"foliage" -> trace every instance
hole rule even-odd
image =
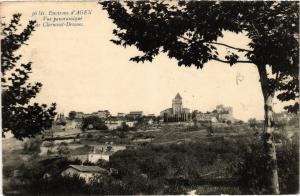
[[[280,101],[289,101],[294,104],[284,107],[290,112],[298,113],[299,83],[298,77],[299,69],[299,2],[281,2],[269,1],[265,2],[201,1],[180,1],[176,3],[171,3],[164,1],[128,1],[124,2],[116,1],[99,1],[116,26],[113,32],[116,38],[110,41],[123,47],[134,46],[143,54],[129,59],[136,62],[152,61],[159,53],[166,53],[169,58],[175,58],[180,66],[194,66],[202,69],[205,63],[213,60],[231,65],[245,63],[254,64],[258,71],[261,90],[264,99],[265,127],[266,132],[262,138],[266,143],[265,153],[269,155],[264,164],[271,164],[269,180],[273,183],[268,188],[277,194],[281,191],[276,186],[277,175],[276,156],[272,141],[273,123],[272,114],[273,100],[275,93]],[[219,42],[226,31],[243,34],[250,40],[246,47],[238,48],[231,44]],[[226,55],[221,54],[221,48],[228,50]]]
[[[129,126],[125,123],[127,122],[122,122],[121,127],[117,130],[122,131],[126,131],[124,132],[129,131]]]
[[[57,148],[58,153],[60,156],[64,156],[69,154],[70,152],[69,147],[68,149],[68,144],[64,142],[61,142]]]
[[[40,147],[42,142],[40,138],[31,138],[26,141],[25,142],[23,147],[23,151],[28,154],[32,154],[36,155],[40,153],[41,152]]]
[[[150,191],[142,194],[182,194],[186,192],[183,184],[180,183],[181,179],[189,184],[197,184],[197,180],[206,172],[205,168],[214,164],[219,156],[223,157],[224,162],[231,162],[231,159],[235,159],[235,154],[240,148],[234,146],[238,144],[232,144],[230,148],[225,148],[225,146],[229,146],[229,144],[222,140],[215,140],[215,143],[207,144],[209,143],[197,143],[162,145],[149,145],[135,150],[133,149],[118,152],[112,155],[108,164],[109,168],[116,168],[118,171],[116,178],[120,180],[124,183],[124,187],[131,185],[131,186],[136,188],[128,193],[133,194],[137,194],[141,191],[138,187],[139,183],[133,181],[135,177],[141,179],[141,176],[147,176],[147,183],[143,185],[145,191]],[[239,145],[243,144],[245,140],[241,138]],[[152,187],[152,191],[147,189],[147,184]],[[222,149],[222,142],[224,147]]]
[[[21,14],[14,14],[9,24],[2,23],[1,44],[1,69],[2,77],[1,75],[2,99],[2,136],[6,132],[11,131],[16,138],[21,140],[26,137],[32,137],[44,130],[50,128],[54,119],[56,113],[55,112],[56,105],[54,104],[48,108],[46,104],[30,103],[30,101],[41,91],[42,84],[38,82],[34,84],[28,82],[30,74],[32,70],[32,63],[30,62],[24,64],[19,62],[22,56],[15,54],[26,42],[31,36],[35,28],[35,21],[30,21],[25,29],[18,33],[20,25]]]
[[[96,163],[96,165],[102,168],[107,168],[108,163],[109,162],[103,159],[99,159]]]
[[[244,194],[270,194],[267,188],[268,187],[266,177],[268,176],[265,171],[269,171],[264,163],[267,158],[263,150],[263,144],[260,142],[255,142],[249,146],[248,150],[240,154],[241,159],[237,165],[235,165],[236,169],[236,175],[240,177],[239,182],[240,188]],[[279,181],[279,186],[282,194],[296,194],[299,190],[299,145],[298,141],[291,141],[293,142],[283,143],[282,147],[278,147],[277,154],[277,158]]]
[[[244,2],[210,1],[206,2],[188,1],[182,1],[171,4],[165,1],[141,1],[135,2],[129,1],[125,2],[113,1],[100,1],[100,3],[109,15],[116,27],[113,32],[117,39],[110,40],[114,43],[125,47],[130,46],[135,46],[138,50],[142,52],[142,55],[133,57],[130,60],[137,62],[151,61],[160,53],[166,53],[170,58],[174,58],[178,61],[178,65],[190,66],[194,65],[198,68],[202,68],[205,63],[212,60],[222,62],[231,65],[241,63],[252,63],[256,65],[259,71],[264,95],[271,95],[276,89],[279,93],[277,98],[282,101],[294,100],[296,104],[285,107],[292,112],[298,112],[299,83],[298,81],[299,61],[299,45],[298,41],[299,37],[299,7],[298,2],[276,2],[272,1],[264,2]],[[223,37],[225,31],[237,33],[243,33],[251,40],[246,48],[238,48],[226,43],[219,42],[219,38]],[[276,79],[268,77],[265,73],[267,66],[270,66]],[[227,52],[226,56],[219,54],[220,48],[226,48]]]
[[[136,131],[137,130],[135,126],[131,127],[130,128],[128,124],[125,123],[127,122],[122,122],[120,128],[119,126],[116,130],[117,132],[121,132]]]
[[[66,121],[64,120],[59,120],[59,121],[55,123],[58,125],[65,126],[66,125]]]
[[[51,176],[50,179],[47,179],[33,180],[29,190],[28,189],[29,193],[33,193],[37,195],[43,194],[47,193],[52,195],[59,194],[63,194],[67,195],[74,194],[83,193],[87,190],[87,186],[84,179],[79,177],[78,175],[70,176],[66,176],[62,177],[61,175],[54,175],[56,176]]]
[[[91,138],[94,136],[90,133],[89,133],[85,136],[90,139]]]
[[[50,148],[54,146],[54,141],[45,141],[43,144],[43,146]]]
[[[93,128],[93,129],[100,130],[104,130],[108,129],[108,128],[101,119],[97,116],[89,116],[85,118],[83,118],[82,129],[82,130],[86,130],[91,124]]]
[[[90,160],[86,160],[81,164],[84,165],[88,166],[92,166],[97,165],[95,163],[88,161]]]
[[[250,118],[248,121],[248,123],[250,127],[251,129],[252,127],[253,132],[256,132],[257,130],[257,125],[258,123],[256,119],[254,118]]]
[[[286,125],[287,125],[288,121],[287,119],[283,118],[274,118],[274,126],[279,129],[283,130]]]
[[[76,118],[76,112],[74,111],[70,111],[68,116],[70,120],[72,120]]]
[[[216,172],[211,178],[212,181],[218,177],[231,177],[233,172],[239,179],[241,192],[236,192],[241,194],[258,193],[263,193],[262,185],[263,179],[260,173],[265,171],[261,163],[264,155],[261,144],[254,136],[237,136],[235,137],[210,137],[203,141],[195,143],[170,144],[160,145],[149,145],[135,149],[128,149],[114,153],[110,158],[110,162],[101,161],[95,164],[107,169],[113,168],[116,172],[110,176],[102,176],[97,178],[89,185],[84,184],[76,177],[73,179],[60,177],[60,172],[70,164],[81,164],[80,160],[71,161],[61,157],[43,160],[44,161],[31,161],[29,165],[18,168],[22,173],[20,179],[25,183],[24,187],[28,194],[77,194],[81,195],[92,194],[110,195],[157,194],[184,194],[206,180],[207,173]],[[278,149],[278,162],[280,182],[280,187],[283,193],[295,193],[297,188],[298,178],[298,147],[296,142],[299,138],[295,138],[293,142],[285,144],[282,148]],[[215,194],[226,194],[230,193],[235,194],[236,188],[226,188],[219,187],[219,189],[210,190]],[[51,177],[47,179],[43,179],[44,173],[49,173]],[[10,169],[6,168],[5,175],[10,175]],[[233,171],[229,169],[233,165]],[[87,162],[83,164],[91,164]]]
[[[193,131],[199,131],[200,130],[198,126],[196,125],[192,125],[194,126],[189,126],[184,130],[188,132]]]

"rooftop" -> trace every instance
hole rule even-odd
[[[178,93],[177,93],[175,97],[175,99],[182,99],[181,95]]]
[[[84,172],[91,172],[95,173],[106,172],[108,171],[100,167],[96,166],[92,166],[76,165],[70,165],[67,167],[71,167],[79,171]]]
[[[128,114],[142,114],[144,112],[142,111],[132,111]]]

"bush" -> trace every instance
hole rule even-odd
[[[3,175],[5,178],[12,177],[13,175],[14,167],[12,166],[3,166],[3,171],[2,169]]]
[[[47,148],[52,147],[54,146],[54,142],[52,141],[45,141],[43,144],[44,147],[49,147]]]
[[[47,155],[52,155],[53,153],[49,148],[47,151]]]
[[[61,142],[57,148],[58,154],[61,156],[67,155],[71,152],[70,151],[68,147],[68,144],[64,142],[62,142],[62,144]]]
[[[241,191],[245,194],[270,194],[268,191],[266,182],[268,182],[267,177],[267,173],[268,169],[265,165],[267,158],[265,154],[262,142],[255,142],[249,146],[248,150],[242,153],[240,162],[235,166],[236,171],[235,173],[239,178],[239,184]],[[299,190],[299,142],[285,142],[282,146],[277,148],[277,160],[279,181],[279,185],[281,194],[296,194]]]
[[[101,119],[97,116],[90,116],[85,118],[84,117],[81,129],[84,131],[89,128],[90,125],[92,125],[93,129],[100,130],[107,130],[108,128]]]
[[[194,125],[195,126],[189,126],[184,130],[187,132],[198,131],[199,130],[198,126]]]
[[[93,137],[94,136],[90,133],[88,133],[86,137],[86,138],[90,138],[89,139]]]
[[[24,144],[23,149],[24,153],[36,155],[40,153],[41,152],[40,147],[42,142],[40,138],[31,138],[27,140]]]
[[[28,192],[31,194],[38,195],[48,194],[53,195],[59,194],[68,195],[83,194],[87,192],[87,186],[84,179],[79,177],[80,176],[73,175],[75,176],[66,176],[62,177],[61,175],[56,175],[54,176],[53,176],[49,179],[34,179],[28,188]]]

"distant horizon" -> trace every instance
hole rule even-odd
[[[159,116],[161,111],[152,113],[150,112],[145,111],[141,109],[133,110],[124,111],[120,112],[120,111],[113,112],[112,113],[110,109],[97,109],[93,111],[89,112],[87,112],[76,110],[73,109],[66,113],[62,112],[57,112],[57,116],[59,114],[65,114],[63,115],[68,116],[69,112],[73,111],[78,112],[83,112],[85,114],[92,114],[93,112],[104,111],[106,110],[109,111],[112,116],[116,116],[119,113],[129,114],[131,112],[143,112],[143,116],[144,114],[145,116],[150,114],[154,114],[155,116]],[[205,113],[209,113],[213,111],[219,105],[223,105],[225,107],[231,107],[233,110],[233,117],[238,120],[242,120],[237,118],[234,115],[234,108],[232,106],[228,105],[221,104],[217,104],[214,109],[205,111],[199,109],[195,109],[187,108],[190,109],[190,113],[191,113],[196,110],[199,112]],[[183,103],[183,107],[184,105],[184,97],[182,97]],[[170,107],[166,107],[165,109],[172,108]],[[256,119],[259,120],[264,120],[262,119]],[[181,95],[179,91],[178,93]],[[249,117],[252,118],[254,117]]]

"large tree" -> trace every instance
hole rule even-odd
[[[24,64],[20,62],[21,58],[21,55],[17,54],[18,49],[23,45],[25,45],[27,40],[30,38],[35,28],[35,21],[29,21],[28,25],[23,29],[19,29],[21,25],[20,23],[21,15],[19,14],[14,14],[9,24],[1,23],[2,30],[1,35],[1,69],[2,77],[1,75],[2,115],[2,135],[10,130],[17,139],[22,139],[26,137],[32,137],[44,130],[50,128],[56,114],[55,111],[55,104],[49,107],[45,104],[32,103],[32,99],[41,91],[42,84],[38,82],[32,85],[28,80],[32,69],[31,67],[32,63],[30,62]]]
[[[298,40],[299,36],[298,27],[299,15],[298,2],[248,2],[182,1],[178,2],[158,1],[139,1],[135,2],[129,1],[125,2],[113,1],[100,1],[100,3],[107,12],[116,26],[112,33],[117,37],[111,41],[118,45],[127,46],[134,46],[144,54],[130,59],[137,62],[152,61],[154,57],[160,53],[166,53],[170,58],[174,58],[178,61],[178,65],[202,67],[209,61],[217,61],[231,65],[237,65],[250,63],[256,65],[259,74],[264,106],[265,117],[264,138],[265,151],[268,156],[266,163],[270,180],[267,185],[271,193],[279,193],[277,167],[275,147],[272,140],[273,124],[273,101],[275,96],[282,101],[294,100],[293,104],[286,107],[289,112],[298,112],[298,93],[299,89],[298,80]],[[224,43],[219,41],[226,31],[243,34],[250,39],[250,43],[242,49],[229,43]],[[228,53],[224,55],[220,52],[221,48],[226,48]]]

